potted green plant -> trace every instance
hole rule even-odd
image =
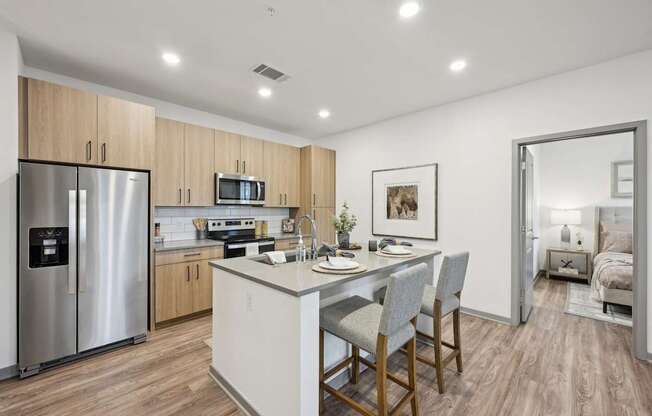
[[[342,203],[342,209],[339,215],[333,217],[333,223],[337,233],[337,238],[339,247],[344,249],[349,247],[349,241],[351,232],[357,224],[357,217],[349,212],[349,207],[347,202]]]

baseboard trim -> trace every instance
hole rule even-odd
[[[214,381],[222,388],[229,397],[243,413],[248,416],[261,416],[253,407],[221,374],[211,365],[209,367],[209,374]]]
[[[0,381],[4,380],[18,376],[18,370],[17,365],[13,365],[4,368],[0,368]]]
[[[463,313],[483,319],[490,320],[499,323],[507,325],[514,326],[510,318],[505,317],[469,308],[465,307],[461,307],[461,312]]]

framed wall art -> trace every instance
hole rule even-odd
[[[435,163],[417,166],[376,170],[372,171],[372,234],[378,236],[386,236],[433,240],[437,240],[438,234],[438,165]]]

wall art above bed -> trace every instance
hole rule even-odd
[[[433,240],[438,240],[438,206],[438,165],[434,163],[418,166],[376,170],[372,171],[372,235],[387,236]]]

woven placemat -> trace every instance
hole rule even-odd
[[[355,274],[363,272],[367,270],[367,265],[361,265],[355,269],[343,270],[333,270],[322,268],[317,264],[312,267],[313,271],[320,273],[327,274],[342,275]]]
[[[374,253],[378,256],[391,258],[398,259],[403,258],[407,258],[407,259],[416,257],[417,255],[413,253],[409,255],[396,255],[386,254],[379,251],[377,251]]]

